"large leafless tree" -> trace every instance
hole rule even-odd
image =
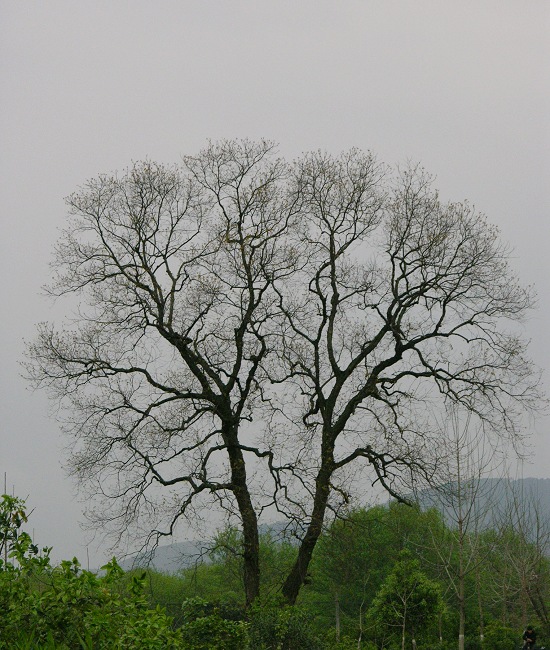
[[[71,220],[57,247],[51,294],[79,296],[75,317],[64,327],[41,324],[37,339],[29,347],[29,373],[37,385],[46,385],[64,405],[65,426],[71,436],[70,469],[101,500],[91,516],[123,533],[141,527],[158,535],[171,534],[180,519],[198,517],[214,504],[238,515],[243,529],[245,591],[248,604],[259,594],[258,516],[272,507],[304,527],[296,562],[282,589],[287,601],[295,602],[328,511],[350,498],[356,480],[369,475],[398,497],[404,478],[432,475],[437,466],[439,433],[430,414],[446,399],[460,404],[500,435],[516,436],[520,412],[537,404],[537,378],[524,354],[524,342],[508,330],[509,322],[521,318],[532,304],[531,292],[520,287],[508,268],[508,251],[493,228],[469,204],[443,204],[423,171],[415,167],[394,175],[370,155],[353,150],[336,158],[316,152],[289,163],[277,157],[272,143],[219,142],[170,169],[146,161],[119,175],[97,177],[69,198]]]

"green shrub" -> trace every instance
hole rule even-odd
[[[181,636],[172,630],[171,620],[161,608],[150,609],[144,590],[145,574],[127,577],[114,559],[104,567],[105,574],[101,577],[82,569],[76,557],[53,568],[50,561],[50,548],[44,548],[40,553],[27,533],[20,531],[21,526],[26,520],[24,501],[4,495],[0,501],[0,548],[7,553],[9,561],[0,561],[0,648],[44,650],[55,647],[59,650],[87,649],[162,650],[182,648]]]
[[[323,636],[323,642],[322,646],[324,650],[357,650],[358,644],[358,639],[347,635],[341,635],[339,641],[336,640],[336,631],[334,627],[331,627]],[[376,646],[364,640],[361,645],[361,650],[377,650]]]
[[[247,624],[243,621],[222,618],[220,611],[216,606],[199,598],[185,600],[182,607],[185,622],[180,631],[183,642],[183,649],[188,650],[244,650],[248,647],[247,630]]]
[[[293,607],[276,603],[257,603],[251,608],[250,617],[250,628],[249,632],[250,646],[256,650],[319,650],[323,647],[319,639],[315,635],[310,623],[310,618],[305,611],[297,607]]]
[[[484,633],[483,650],[516,650],[520,642],[516,631],[504,625],[497,621],[492,621],[485,626]]]
[[[171,619],[159,608],[149,610],[143,591],[143,580],[135,576],[129,584],[123,582],[123,572],[114,560],[104,567],[106,574],[101,578],[90,572],[81,570],[77,560],[61,562],[58,567],[42,566],[38,568],[32,561],[24,561],[19,568],[11,567],[0,572],[0,604],[4,612],[0,620],[0,648],[29,647],[38,647],[112,649],[121,648],[132,649],[161,650],[180,647],[179,636],[171,629]],[[26,635],[22,630],[32,630],[32,636]]]

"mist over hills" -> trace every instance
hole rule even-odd
[[[135,568],[142,568],[149,567],[162,573],[173,574],[182,569],[191,567],[202,562],[209,562],[208,552],[211,546],[206,541],[185,541],[167,545],[159,546],[150,553],[139,553],[128,557],[120,562],[120,566],[126,571]]]
[[[513,517],[521,516],[525,521],[536,514],[543,520],[550,521],[550,479],[527,478],[521,479],[484,478],[470,483],[465,481],[462,487],[462,498],[463,510],[473,501],[473,516],[477,517],[479,528],[483,529],[504,525],[506,516],[508,514],[509,523],[513,523]],[[449,483],[437,489],[423,490],[416,495],[416,500],[423,509],[433,507],[442,513],[446,524],[451,527],[456,524],[458,505],[458,484]]]
[[[491,528],[502,524],[502,518],[512,509],[529,517],[536,511],[541,520],[545,520],[550,528],[550,479],[525,478],[512,480],[508,479],[487,478],[479,480],[475,492],[475,508],[479,528]],[[132,568],[148,566],[160,572],[172,574],[202,562],[210,562],[209,552],[213,547],[214,543],[212,539],[203,539],[180,542],[157,547],[152,553],[135,554],[123,560],[120,564],[123,569],[128,570]],[[456,484],[450,483],[437,490],[431,489],[422,491],[415,496],[422,509],[433,507],[442,512],[446,524],[450,527],[456,526]],[[261,524],[260,534],[269,533],[276,537],[281,536],[285,528],[285,522],[276,522],[272,524]],[[463,487],[467,491],[463,496],[465,504],[473,493],[467,482]]]
[[[171,574],[176,573],[180,570],[202,563],[207,563],[211,561],[209,553],[214,549],[214,539],[203,539],[201,540],[192,540],[159,546],[150,553],[145,552],[131,555],[120,562],[120,566],[126,571],[135,568],[142,568],[149,567],[160,572]],[[286,522],[276,522],[271,524],[260,524],[259,529],[260,535],[269,534],[275,538],[282,537],[286,526]]]

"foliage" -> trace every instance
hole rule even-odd
[[[223,618],[217,609],[211,607],[209,603],[198,598],[185,600],[183,604],[184,624],[181,629],[184,650],[244,650],[247,646],[247,624],[243,621],[236,621]]]
[[[43,650],[159,649],[186,650],[373,650],[377,647],[398,647],[400,632],[415,637],[419,648],[455,648],[459,621],[453,608],[453,594],[443,574],[436,579],[430,572],[434,558],[428,554],[427,529],[438,530],[441,547],[447,545],[444,522],[434,513],[396,504],[351,512],[347,520],[336,522],[322,536],[311,571],[311,584],[305,588],[299,607],[289,605],[271,595],[296,550],[266,535],[262,542],[266,596],[246,610],[241,568],[242,538],[238,529],[228,529],[219,534],[209,563],[198,567],[191,582],[189,569],[174,577],[149,570],[124,573],[113,558],[99,575],[83,570],[75,558],[52,567],[49,548],[39,549],[21,528],[27,519],[25,501],[12,497],[0,500],[0,514],[9,562],[0,564],[0,649]],[[467,585],[481,600],[489,622],[484,629],[483,650],[514,650],[523,629],[513,594],[521,593],[514,571],[508,572],[516,554],[532,554],[537,550],[507,528],[486,531],[479,537],[486,552],[481,554],[478,581]],[[481,650],[474,609],[465,642],[465,650]],[[339,594],[341,625],[338,641],[335,624],[335,593]],[[541,582],[550,575],[548,559],[539,565]],[[177,622],[164,611],[166,604],[178,613]],[[441,594],[446,588],[450,603],[446,613]],[[504,583],[508,594],[504,600],[495,598]],[[524,610],[535,620],[536,607]],[[197,592],[209,595],[198,598]]]
[[[303,602],[316,611],[320,621],[325,628],[333,624],[335,616],[336,598],[338,604],[342,633],[358,637],[366,611],[381,585],[391,571],[402,550],[408,549],[423,561],[423,570],[429,572],[432,560],[427,554],[431,541],[431,530],[443,535],[444,525],[439,514],[434,509],[424,512],[417,508],[394,502],[386,506],[376,506],[369,509],[358,509],[349,513],[344,520],[336,520],[322,537],[315,554],[311,572],[311,586],[303,595]]]
[[[225,606],[240,607],[245,601],[243,566],[243,534],[236,527],[228,527],[217,534],[213,541],[212,549],[207,561],[185,569],[180,572],[183,596],[189,598],[199,597],[210,602],[219,602],[222,593]],[[261,572],[261,586],[262,594],[269,595],[279,591],[282,580],[295,558],[296,548],[287,541],[276,539],[269,531],[259,537],[259,553]]]
[[[312,627],[310,617],[306,611],[296,606],[289,606],[280,601],[274,600],[268,600],[262,603],[258,602],[253,605],[250,612],[250,630],[249,634],[251,648],[258,650],[320,650],[321,642],[316,636]]]
[[[20,549],[29,549],[31,542],[30,538],[27,533],[21,530],[21,526],[27,522],[27,517],[24,500],[14,496],[2,494],[0,504],[0,570],[6,562],[6,558],[14,553],[17,554]],[[36,554],[39,550],[34,546],[32,551]]]
[[[148,607],[154,609],[159,605],[173,619],[173,627],[179,627],[183,624],[182,603],[190,594],[186,592],[184,581],[181,575],[177,575],[164,573],[151,568],[145,569],[132,569],[125,574],[124,581],[129,581],[135,576],[139,576],[144,575],[143,584],[143,592],[147,599]]]
[[[5,571],[0,577],[0,587],[5,615],[0,622],[1,639],[15,639],[21,630],[33,630],[33,644],[47,643],[50,637],[57,644],[79,649],[82,640],[96,648],[146,648],[152,650],[177,647],[177,634],[172,631],[170,620],[160,608],[149,610],[143,591],[143,581],[134,577],[128,589],[122,580],[123,572],[114,560],[104,567],[105,576],[99,577],[90,572],[81,570],[77,560],[64,561],[56,568],[44,563],[42,557],[42,566],[38,567],[31,559],[23,561],[21,568]],[[0,642],[0,647],[9,647],[6,642]]]
[[[357,639],[346,635],[341,635],[338,641],[334,627],[328,630],[325,630],[322,636],[322,647],[327,650],[356,650],[360,647],[360,650],[377,650],[376,645],[372,642],[366,641],[359,644]]]
[[[483,650],[514,650],[518,645],[518,639],[520,635],[513,629],[505,625],[498,621],[494,620],[489,623],[485,628],[483,646]]]
[[[405,551],[401,554],[401,559],[396,562],[391,572],[380,588],[370,607],[367,615],[374,627],[384,635],[392,636],[399,634],[403,640],[407,633],[413,637],[425,626],[435,620],[438,615],[442,613],[444,605],[439,585],[433,581],[429,580],[421,570],[419,562],[411,557],[409,552]]]
[[[86,647],[97,649],[135,649],[156,650],[179,647],[179,635],[171,629],[171,621],[160,608],[149,609],[144,590],[145,575],[133,576],[127,581],[122,570],[114,559],[103,567],[105,574],[101,577],[89,571],[82,570],[77,559],[61,562],[60,566],[52,566],[49,555],[50,549],[46,548],[40,553],[27,534],[19,529],[26,518],[24,501],[5,499],[1,503],[3,521],[10,519],[10,527],[4,534],[4,539],[9,540],[10,558],[16,562],[3,563],[0,573],[0,648],[14,647],[16,643],[23,647],[54,647],[71,649]],[[16,505],[18,516],[6,516],[13,512]]]

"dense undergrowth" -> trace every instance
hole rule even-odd
[[[284,605],[279,592],[281,577],[294,559],[295,546],[267,535],[262,538],[262,598],[245,611],[240,558],[240,535],[230,528],[219,534],[208,562],[168,575],[145,568],[124,572],[114,558],[97,573],[84,570],[76,558],[52,566],[49,548],[39,549],[22,529],[26,519],[24,501],[4,494],[0,503],[0,648],[39,650],[107,649],[254,650],[368,650],[401,648],[404,634],[406,648],[414,642],[418,650],[456,648],[458,626],[456,600],[452,587],[453,564],[457,561],[451,532],[436,511],[423,512],[397,504],[352,512],[348,521],[335,523],[323,536],[298,606]],[[476,540],[476,558],[470,557],[473,568],[466,580],[467,606],[465,650],[515,650],[527,617],[545,634],[544,612],[548,610],[548,589],[521,594],[521,575],[515,580],[509,553],[515,543],[518,557],[538,557],[537,578],[542,585],[549,584],[550,571],[548,559],[535,554],[534,543],[523,544],[508,531],[490,530]],[[442,566],[440,548],[448,549],[448,565]]]

